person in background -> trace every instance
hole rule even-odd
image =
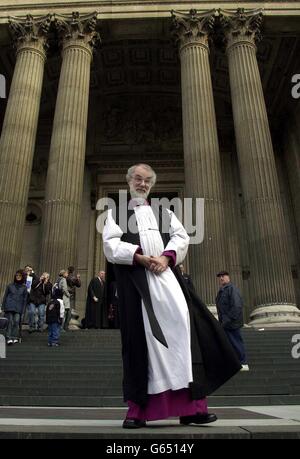
[[[61,326],[61,330],[67,331],[71,317],[71,312],[70,297],[71,295],[68,289],[67,282],[68,270],[62,269],[59,274],[58,278],[52,289],[52,294],[53,298],[58,299],[62,299],[64,306],[64,319]]]
[[[85,325],[86,328],[92,328],[99,329],[105,325],[103,317],[104,316],[105,302],[105,271],[99,271],[97,276],[90,281],[88,288],[88,292],[86,304]],[[106,316],[106,322],[108,319]]]
[[[183,277],[188,287],[189,288],[195,291],[195,288],[193,284],[191,276],[185,272],[183,263],[179,264],[179,267]]]
[[[36,330],[42,332],[43,330],[47,300],[48,297],[51,293],[52,289],[52,285],[49,279],[49,273],[45,272],[39,278],[35,278],[32,283],[29,298],[28,310],[29,314],[29,334]],[[36,314],[38,317],[38,321],[36,324]]]
[[[34,269],[31,265],[26,265],[24,269],[24,270],[26,277],[26,285],[28,293],[28,294],[30,293],[33,280],[37,280],[38,278],[39,277],[35,274]]]
[[[71,309],[75,309],[76,292],[76,288],[80,288],[81,286],[81,280],[79,272],[78,274],[77,272],[75,276],[75,269],[73,266],[69,266],[68,269],[68,275],[66,279],[67,281],[68,289],[71,295],[70,297],[70,301]]]
[[[59,342],[60,334],[61,330],[61,326],[64,319],[64,305],[62,300],[58,299],[53,299],[53,297],[47,305],[46,312],[46,322],[48,326],[48,347],[56,347],[60,345]]]
[[[242,366],[241,371],[249,371],[249,367],[247,361],[245,348],[242,336],[240,330],[243,326],[243,301],[239,290],[231,281],[229,273],[226,271],[220,271],[217,275],[220,286],[216,299],[216,304],[219,321],[221,324],[229,340],[237,354]]]
[[[15,274],[13,283],[9,284],[6,288],[2,304],[5,315],[8,321],[6,332],[6,337],[8,345],[14,344],[19,342],[20,334],[20,326],[23,314],[25,310],[27,303],[27,289],[25,284],[26,280],[26,276],[23,270],[19,268]]]

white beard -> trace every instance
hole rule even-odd
[[[132,199],[136,198],[147,199],[148,196],[150,192],[150,190],[143,192],[139,192],[134,189],[132,185],[130,185],[130,194]]]

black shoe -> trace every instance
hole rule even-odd
[[[180,417],[180,424],[187,425],[192,423],[197,424],[205,424],[209,423],[214,422],[217,420],[217,416],[213,413],[209,414],[210,413],[205,414],[197,413],[197,414],[190,416],[184,416]]]
[[[135,429],[139,428],[146,427],[146,422],[138,419],[125,419],[122,427],[128,429]]]

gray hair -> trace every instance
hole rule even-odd
[[[126,177],[127,182],[129,183],[129,182],[133,176],[136,168],[138,167],[142,167],[151,173],[152,173],[153,177],[152,178],[152,186],[154,186],[156,182],[156,174],[152,167],[148,165],[143,163],[138,163],[140,164],[136,164],[130,167],[127,172]]]

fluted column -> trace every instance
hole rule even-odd
[[[223,241],[224,229],[223,200],[220,157],[218,143],[215,111],[209,62],[209,56],[208,35],[214,22],[214,9],[204,14],[198,14],[192,9],[188,15],[177,12],[172,12],[173,20],[173,33],[179,45],[181,65],[181,78],[184,154],[185,178],[185,196],[191,198],[205,198],[205,230],[203,244],[190,245],[189,252],[191,273],[195,282],[197,291],[208,305],[214,306],[217,288],[216,273],[220,270],[225,268],[224,245]]]
[[[16,63],[7,104],[0,142],[0,275],[1,290],[9,282],[11,282],[14,271],[19,267],[23,237],[23,232],[35,144],[45,60],[46,56],[45,51],[48,30],[50,25],[50,15],[37,18],[28,15],[25,19],[19,18],[9,18],[9,28],[15,41],[17,50]]]
[[[55,111],[48,166],[45,202],[43,220],[43,231],[41,257],[41,268],[50,272],[54,277],[59,270],[70,265],[76,265],[77,255],[77,237],[83,188],[89,92],[90,76],[90,69],[93,47],[100,36],[95,32],[96,20],[96,14],[79,16],[79,13],[74,13],[70,16],[57,14],[55,22],[62,42],[62,64]]]
[[[230,273],[232,280],[239,289],[242,290],[243,283],[242,276],[241,253],[240,252],[239,237],[240,221],[241,217],[237,200],[237,192],[236,175],[238,176],[236,161],[236,155],[233,153],[223,152],[222,157],[222,172],[224,187],[224,207],[226,216],[225,221],[226,247],[227,252],[226,254],[227,264],[226,266]],[[231,222],[235,222],[234,226]]]
[[[291,272],[288,257],[287,242],[274,155],[261,81],[257,62],[255,41],[259,35],[259,31],[262,20],[262,14],[260,10],[246,12],[240,8],[236,13],[221,10],[221,17],[227,41],[227,53],[229,65],[230,80],[233,114],[238,156],[248,229],[249,239],[250,265],[250,275],[251,287],[254,294],[255,308],[251,315],[251,325],[265,325],[282,324],[292,322],[300,322],[300,312],[295,306],[295,296]]]

